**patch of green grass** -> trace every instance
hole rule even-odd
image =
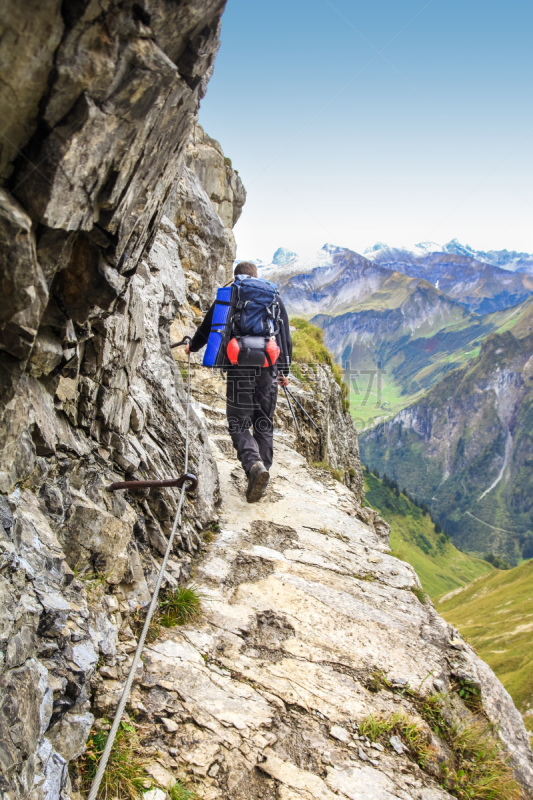
[[[382,671],[376,670],[372,672],[366,682],[366,687],[370,692],[376,693],[383,689],[389,688],[389,684]]]
[[[161,615],[161,626],[168,628],[196,621],[201,615],[202,611],[202,603],[207,597],[199,591],[197,585],[193,583],[186,587],[179,587],[174,590],[165,592],[160,603]]]
[[[440,785],[459,800],[519,800],[522,796],[502,744],[492,725],[475,719],[469,724],[457,720],[450,711],[445,693],[425,697],[407,687],[405,691],[414,703],[420,716],[437,736],[447,744],[451,752],[450,757],[440,765]],[[430,774],[435,774],[435,757],[429,733],[422,723],[400,711],[390,716],[368,715],[359,726],[360,733],[373,741],[378,741],[388,747],[391,734],[396,734],[408,749],[408,754],[423,769],[429,768]],[[386,678],[381,674],[374,674],[377,688],[391,688]]]
[[[449,727],[449,717],[445,714],[446,706],[445,700],[447,696],[444,692],[421,697],[418,709],[421,716],[437,736],[445,739],[448,733]]]
[[[192,790],[188,790],[182,783],[178,781],[168,792],[169,796],[169,800],[194,800],[198,797],[196,793]]]
[[[509,570],[492,572],[455,593],[447,593],[435,599],[436,608],[476,649],[479,656],[489,664],[512,697],[518,709],[524,714],[533,703],[533,559]],[[527,715],[523,720],[533,730],[533,717]]]
[[[412,593],[416,596],[420,603],[426,605],[428,601],[428,596],[422,588],[414,585],[411,589]]]
[[[445,786],[455,797],[466,800],[520,800],[522,794],[515,778],[500,740],[495,734],[491,724],[475,723],[455,732],[450,739],[453,755],[448,763],[441,766],[441,771]]]
[[[289,322],[296,330],[292,332],[293,350],[293,361],[308,364],[325,364],[332,366],[334,363],[332,355],[324,343],[324,333],[322,329],[301,318],[292,317]]]
[[[193,583],[188,586],[175,589],[166,589],[161,592],[159,606],[154,613],[149,626],[146,641],[149,644],[157,640],[163,628],[168,628],[192,622],[199,618],[202,613],[202,602],[208,598],[199,591],[196,585]],[[144,625],[147,609],[142,609],[133,615],[131,627],[135,636],[138,637]],[[214,534],[208,528],[208,532]]]
[[[422,584],[423,590],[432,598],[450,590],[460,588],[482,575],[495,573],[494,568],[487,562],[459,551],[441,532],[437,532],[429,514],[425,513],[401,492],[397,494],[384,484],[382,480],[365,470],[364,474],[365,490],[365,498],[367,505],[377,510],[380,514],[391,526],[390,543],[393,555],[413,566]]]
[[[305,381],[305,378],[302,372],[301,368],[299,364],[293,362],[291,365],[291,371],[294,376],[299,380],[303,382]]]
[[[455,688],[455,689],[469,710],[475,713],[480,712],[483,708],[482,696],[480,688],[474,684],[466,680],[461,680]]]
[[[207,528],[202,532],[202,537],[205,542],[208,543],[212,542],[216,537],[216,536],[220,531],[220,524],[217,522],[211,522]]]
[[[107,582],[108,572],[102,573],[97,573],[88,567],[84,569],[80,567],[78,563],[73,567],[74,577],[82,581],[86,589],[88,602],[93,603],[100,599],[104,595]]]
[[[297,329],[292,333],[293,351],[293,362],[298,362],[310,365],[317,364],[328,365],[331,369],[336,382],[340,386],[342,393],[342,401],[344,410],[348,410],[350,404],[348,387],[344,381],[344,370],[334,362],[333,355],[324,343],[324,333],[322,329],[301,318],[291,317],[290,324]],[[296,375],[297,365],[293,363],[292,370]],[[301,369],[298,376],[302,380]]]
[[[423,769],[431,755],[430,740],[428,733],[420,724],[406,716],[402,711],[386,717],[371,715],[364,719],[359,728],[360,733],[375,742],[383,739],[383,744],[388,744],[387,740],[392,735],[397,735],[407,746],[412,757]]]
[[[322,461],[315,461],[317,462],[312,462],[312,466],[321,469],[328,471],[335,480],[342,483],[343,481],[343,470],[333,468],[328,462]]]
[[[149,762],[143,757],[138,755],[138,738],[134,727],[128,723],[122,722],[118,731],[97,796],[98,800],[108,800],[112,798],[118,800],[139,800],[146,790],[145,781],[153,781],[145,769]],[[109,732],[100,730],[91,732],[85,751],[75,763],[79,775],[82,795],[87,797],[97,770],[98,764],[106,744]]]

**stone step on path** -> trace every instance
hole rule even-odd
[[[357,736],[357,725],[370,713],[389,715],[400,709],[417,716],[408,701],[386,692],[371,693],[366,687],[370,675],[381,670],[389,677],[419,688],[431,674],[449,683],[450,629],[430,605],[423,605],[410,589],[420,584],[411,566],[390,556],[388,543],[360,520],[352,492],[323,471],[312,468],[293,448],[294,437],[280,430],[275,438],[275,457],[266,498],[255,504],[245,503],[245,474],[225,446],[228,440],[218,430],[209,436],[220,476],[220,531],[197,568],[195,579],[206,597],[204,617],[198,624],[168,630],[144,651],[144,672],[132,695],[131,707],[153,725],[149,738],[159,763],[169,774],[192,780],[198,796],[207,800],[348,798],[352,800],[444,800],[450,797],[435,781],[392,748],[379,752]],[[212,421],[223,407],[219,396],[203,385],[202,405],[196,413]],[[505,702],[503,688],[489,675],[488,682],[496,704]],[[481,663],[465,644],[463,667],[473,670]]]

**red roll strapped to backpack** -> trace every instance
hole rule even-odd
[[[273,365],[279,357],[280,349],[274,337],[269,339],[264,352],[266,353],[264,362],[263,367],[266,368]],[[227,355],[231,363],[235,366],[239,364],[239,355],[241,352],[241,345],[239,339],[234,336],[227,345]]]

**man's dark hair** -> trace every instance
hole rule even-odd
[[[244,261],[238,263],[235,267],[234,272],[234,276],[241,275],[247,275],[256,278],[258,274],[256,265],[251,262]]]

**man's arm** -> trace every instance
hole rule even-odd
[[[187,354],[190,352],[194,353],[197,352],[207,344],[208,338],[211,331],[214,309],[215,304],[213,303],[206,315],[203,321],[196,331],[192,339],[191,344],[185,347],[185,353]]]

